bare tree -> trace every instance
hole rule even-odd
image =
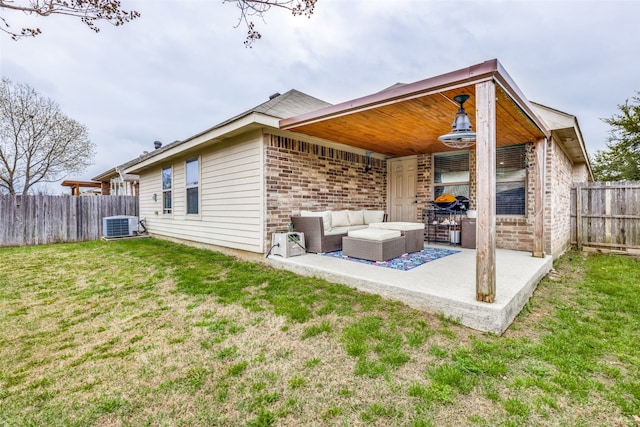
[[[92,163],[95,147],[88,138],[88,133],[85,126],[63,114],[56,102],[41,96],[32,88],[25,84],[16,84],[3,77],[0,87],[0,192],[7,192],[11,194],[28,194],[36,183],[54,182],[72,173],[81,172]]]
[[[10,11],[22,12],[28,15],[36,15],[46,17],[54,15],[66,15],[80,18],[92,31],[99,32],[98,21],[105,21],[116,26],[122,25],[140,16],[138,11],[123,9],[119,0],[0,0],[0,8],[3,12]],[[13,30],[5,17],[0,15],[0,29],[11,36],[15,40],[24,37],[35,36],[41,33],[40,27],[26,27],[18,31]]]
[[[15,11],[30,15],[35,15],[46,17],[57,15],[64,15],[80,18],[92,31],[99,32],[98,22],[105,21],[116,26],[120,26],[142,16],[138,11],[124,9],[119,0],[0,0],[0,30],[8,34],[15,40],[20,38],[37,36],[43,31],[38,27],[25,27],[17,31],[12,28],[4,14],[9,11]],[[253,43],[262,37],[260,32],[256,30],[253,18],[257,17],[264,21],[264,14],[273,7],[290,11],[295,16],[303,15],[309,17],[313,14],[317,0],[223,0],[224,3],[235,3],[241,12],[236,28],[244,24],[247,29],[247,35],[244,46],[251,47]]]
[[[246,47],[251,47],[253,43],[262,37],[259,31],[256,30],[253,18],[257,17],[264,21],[264,14],[274,7],[290,11],[295,16],[303,16],[312,17],[317,0],[223,0],[224,3],[235,3],[240,10],[240,17],[236,28],[244,23],[247,29],[247,36],[244,43]]]

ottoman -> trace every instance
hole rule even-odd
[[[406,252],[408,253],[424,250],[424,230],[425,226],[424,223],[402,222],[381,222],[379,223],[372,223],[368,225],[371,228],[393,230],[399,230],[406,239]]]
[[[371,228],[353,230],[348,232],[348,236],[342,237],[342,247],[343,255],[362,259],[378,261],[386,261],[390,259],[398,257],[406,253],[405,246],[405,237],[397,230],[390,230]]]

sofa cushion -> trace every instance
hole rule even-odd
[[[398,230],[390,230],[371,228],[363,228],[365,229],[353,230],[349,231],[348,234],[349,237],[363,239],[367,240],[382,241],[394,238],[400,237],[402,233]]]
[[[342,227],[336,227],[332,228],[329,232],[325,232],[325,236],[332,235],[347,234],[349,231],[367,228],[367,226],[365,225],[352,225],[354,226]]]
[[[347,226],[343,227],[335,227],[328,231],[325,231],[325,236],[334,235],[347,234],[348,230],[349,232],[349,227],[345,227]]]
[[[363,225],[364,223],[364,213],[361,209],[356,211],[347,211],[348,216],[349,220],[349,225]]]
[[[322,217],[323,221],[323,227],[325,232],[330,231],[332,227],[331,216],[331,211],[323,211],[315,212],[311,211],[301,210],[299,215],[305,217]]]
[[[331,226],[334,227],[347,227],[350,225],[348,211],[344,210],[340,210],[342,211],[331,211]]]
[[[375,228],[393,230],[407,231],[412,230],[417,230],[424,229],[425,227],[424,223],[404,222],[381,222],[377,223],[370,223],[368,227]]]
[[[364,224],[368,224],[372,223],[381,222],[384,220],[384,211],[380,210],[364,210],[363,213],[364,220]]]

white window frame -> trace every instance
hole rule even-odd
[[[199,217],[201,214],[201,185],[200,187],[201,179],[201,161],[200,156],[196,156],[188,159],[185,162],[185,211],[188,216],[193,217]],[[189,212],[189,191],[195,188],[197,192],[197,212]],[[197,181],[193,182],[189,182],[188,164],[193,162],[197,162]]]
[[[166,166],[161,168],[161,178],[162,200],[162,209],[163,215],[173,215],[173,185],[174,179],[173,168],[170,164],[170,166]],[[165,170],[168,170],[170,173],[170,187],[165,188],[164,175]],[[170,206],[167,208],[165,204],[166,198],[168,194]]]

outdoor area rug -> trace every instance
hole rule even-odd
[[[328,252],[321,255],[372,265],[390,268],[398,270],[410,270],[423,264],[429,262],[460,252],[459,250],[454,250],[439,248],[426,248],[421,251],[406,254],[388,261],[374,261],[344,256],[341,251]]]

